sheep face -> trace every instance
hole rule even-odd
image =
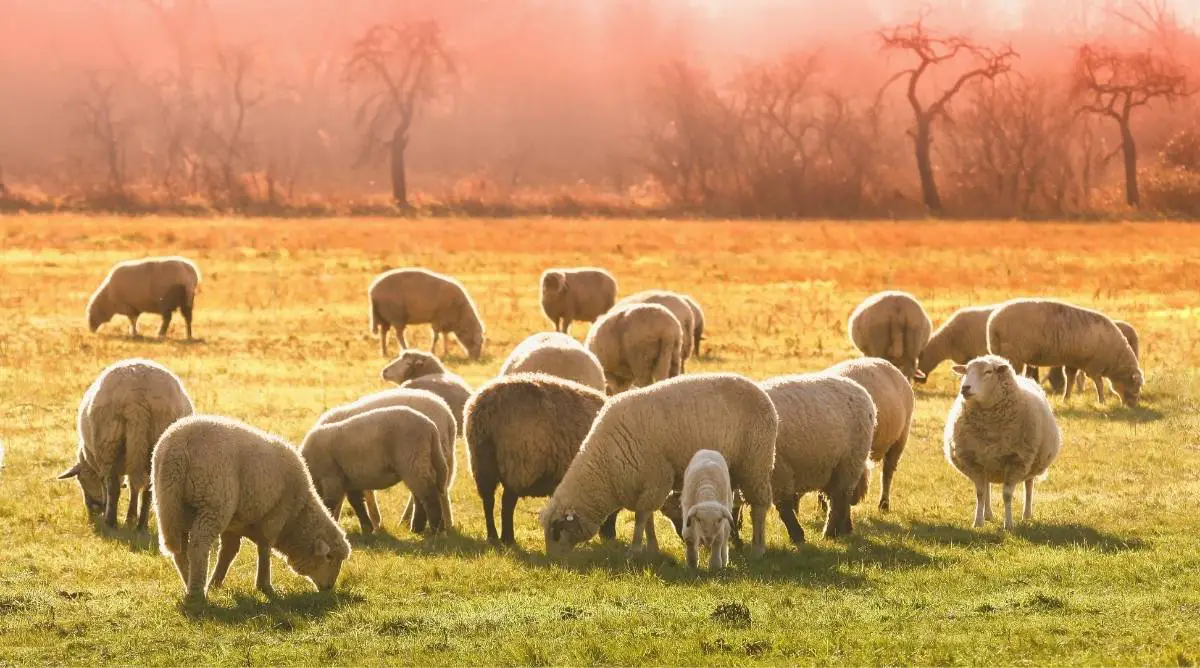
[[[412,365],[412,361],[406,353],[395,359],[384,368],[381,373],[381,379],[398,385],[413,377],[411,373]]]
[[[455,333],[460,342],[466,350],[471,360],[479,360],[481,356],[484,340],[484,333],[481,327],[474,327],[458,331]]]
[[[542,280],[542,291],[544,296],[551,297],[558,297],[560,298],[566,294],[568,289],[566,277],[564,272],[553,271],[544,273]]]
[[[1015,374],[1011,365],[1005,359],[989,355],[972,360],[968,365],[956,365],[953,371],[961,376],[960,394],[964,401],[969,402],[973,401],[985,405],[993,403],[996,397],[1011,389],[1016,383]]]
[[[689,543],[696,541],[699,545],[711,548],[714,544],[718,545],[728,540],[734,522],[732,512],[723,505],[716,503],[702,503],[691,507],[685,518],[682,533],[682,538]]]
[[[409,380],[428,375],[444,373],[445,369],[434,355],[418,350],[406,350],[385,367],[381,373],[382,379],[399,385]]]
[[[87,308],[88,327],[90,332],[95,333],[103,325],[110,321],[114,315],[113,310],[109,303],[106,291],[102,289],[92,296]]]
[[[1140,392],[1144,383],[1143,373],[1139,370],[1135,372],[1123,374],[1115,377],[1110,378],[1114,389],[1120,396],[1125,405],[1132,408],[1137,407],[1140,397]]]
[[[98,472],[85,462],[80,460],[72,467],[58,476],[60,480],[75,478],[80,486],[87,510],[91,513],[102,512],[105,508],[105,496],[104,485]]]
[[[557,509],[552,503],[542,514],[542,523],[544,530],[547,554],[551,556],[560,556],[572,550],[574,545],[587,541],[599,531],[599,524],[587,520],[571,509]]]
[[[304,554],[288,556],[288,564],[295,572],[310,579],[320,591],[332,591],[340,572],[341,565],[349,555],[351,549],[345,538],[339,536],[331,542],[324,538],[318,538],[313,542],[311,551]]]

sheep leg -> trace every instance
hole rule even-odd
[[[722,540],[720,547],[720,558],[721,568],[727,567],[729,563],[729,540]]]
[[[501,518],[501,542],[506,545],[511,545],[515,543],[514,528],[514,513],[519,498],[516,493],[505,488],[502,495]]]
[[[686,562],[688,567],[694,569],[698,568],[699,538],[697,533],[693,531],[690,535],[690,539],[685,542],[685,554]]]
[[[188,544],[186,539],[178,552],[173,554],[172,556],[183,585],[187,589],[189,573],[190,572],[187,553]]]
[[[379,338],[381,355],[386,358],[388,357],[387,346],[387,341],[389,328],[389,324],[385,322],[379,322]],[[400,338],[399,331],[398,332],[398,338]]]
[[[192,331],[193,309],[193,302],[191,299],[187,299],[180,307],[180,311],[186,326],[186,336],[189,341],[193,339]]]
[[[710,547],[709,571],[718,570],[726,567],[727,551],[727,541],[719,538],[712,543]]]
[[[162,314],[162,323],[158,335],[159,339],[165,338],[172,320],[173,315],[173,311],[167,311]]]
[[[851,532],[850,507],[848,498],[843,494],[829,496],[830,509],[827,515],[824,530],[824,537],[834,539]]]
[[[137,329],[137,321],[140,314],[134,312],[134,314],[127,316],[130,322],[131,334],[131,338],[140,338]]]
[[[449,343],[450,333],[443,333],[442,337],[443,349],[443,359],[448,358],[449,354]]]
[[[742,523],[742,504],[735,500],[732,510],[734,521],[731,527],[731,533],[730,537],[735,547],[740,548],[744,546],[740,535],[740,530]],[[797,502],[799,497],[797,496]]]
[[[991,505],[990,490],[990,485],[984,482],[984,518],[986,521],[990,521],[994,519]]]
[[[1028,479],[1024,481],[1025,493],[1023,519],[1027,521],[1031,520],[1033,516],[1033,491],[1034,483],[1033,479]]]
[[[433,331],[433,337],[430,350],[430,355],[436,355],[436,348],[437,344],[440,334],[435,328]]]
[[[881,479],[881,489],[878,508],[885,512],[890,510],[890,492],[895,472],[898,467],[898,463],[906,446],[908,434],[906,432],[888,451],[884,457]]]
[[[1063,398],[1064,403],[1069,402],[1075,385],[1074,379],[1068,378],[1065,387],[1064,391]]]
[[[377,528],[381,527],[381,515],[378,506],[375,490],[364,490],[364,499],[368,515],[374,527]]]
[[[561,332],[568,335],[571,326],[573,322],[572,319],[564,318]]]
[[[375,528],[374,524],[367,509],[363,491],[352,491],[347,494],[348,500],[360,523],[362,533],[369,534],[373,532]]]
[[[241,536],[231,532],[221,533],[218,557],[215,568],[209,581],[209,590],[221,587],[233,560],[239,551],[240,547]]]
[[[776,509],[788,533],[790,541],[796,546],[805,542],[805,534],[803,529],[799,522],[794,508],[791,503],[791,499],[787,499],[776,503]]]
[[[271,546],[265,541],[257,542],[258,559],[256,581],[256,588],[268,597],[274,597],[274,590],[272,585],[271,568]]]
[[[117,518],[118,506],[121,494],[121,485],[122,475],[120,471],[114,467],[110,473],[106,481],[105,494],[105,505],[104,520],[106,525],[110,527],[115,527]]]
[[[751,509],[752,531],[753,536],[752,541],[752,554],[757,557],[764,555],[766,551],[766,546],[765,535],[767,514],[770,508],[770,504],[752,504]]]
[[[645,529],[646,520],[645,513],[635,511],[635,522],[632,540],[630,546],[631,551],[640,551],[642,547],[643,536]]]
[[[817,497],[817,503],[819,511],[821,515],[827,515],[829,509],[829,505],[827,497],[824,492],[818,492]],[[795,511],[798,515],[798,496],[797,494]]]
[[[659,548],[654,521],[654,513],[652,510],[648,515],[646,527],[647,547],[648,552],[655,554],[659,553]]]
[[[406,326],[402,325],[394,325],[397,338],[403,351],[408,349],[408,345],[406,337]]]
[[[1012,515],[1012,503],[1015,484],[1006,481],[1003,486],[1004,520],[1004,526],[1005,530],[1012,530],[1014,526]]]
[[[152,490],[148,487],[141,492],[141,506],[137,526],[137,531],[144,531],[147,529],[152,503]]]
[[[125,521],[125,527],[131,527],[136,525],[138,517],[138,503],[140,498],[139,489],[130,484],[129,489],[130,496]]]
[[[209,553],[211,544],[219,532],[215,531],[210,527],[210,523],[198,518],[193,524],[187,549],[188,576],[187,587],[187,597],[195,599],[205,599]]]
[[[416,502],[414,497],[410,494],[407,500],[401,516],[400,522],[402,526],[411,526],[413,515],[415,511]]]
[[[602,522],[599,532],[600,535],[603,540],[616,540],[616,526],[618,514],[619,511],[615,511]]]
[[[413,533],[424,533],[428,522],[427,510],[424,502],[419,499],[415,492],[412,499],[413,503],[413,510],[411,518],[410,528]]]
[[[986,482],[980,482],[976,481],[976,498],[977,500],[975,514],[974,527],[979,528],[983,527],[985,522],[985,509],[989,507],[988,486]]]
[[[1092,376],[1091,378],[1095,385],[1097,397],[1097,401],[1101,404],[1104,404],[1106,400],[1106,393],[1104,379],[1099,376]]]
[[[433,533],[441,533],[447,529],[446,518],[443,513],[443,505],[440,491],[431,488],[428,492],[421,495],[422,502],[420,507],[424,508],[429,530]]]

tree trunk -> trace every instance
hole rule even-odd
[[[391,149],[391,173],[393,197],[395,204],[401,208],[406,208],[410,205],[407,200],[407,189],[405,159],[405,154],[407,138],[403,129],[398,126],[393,135]]]
[[[915,151],[918,171],[921,183],[924,204],[928,211],[935,215],[941,215],[943,211],[942,205],[935,181],[931,157],[931,150],[932,140],[930,120],[918,119],[916,131],[914,137]]]
[[[1125,171],[1127,204],[1131,207],[1136,208],[1140,207],[1140,196],[1137,175],[1137,151],[1134,137],[1127,121],[1120,124]]]
[[[8,190],[5,183],[4,178],[3,167],[4,166],[0,165],[0,198],[6,197],[8,194]]]

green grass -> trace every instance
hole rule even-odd
[[[6,450],[0,481],[0,663],[243,664],[1191,664],[1200,659],[1200,410],[1199,229],[1180,225],[863,225],[521,221],[214,221],[0,217],[0,437]],[[1141,409],[1098,404],[1090,391],[1056,408],[1064,435],[1063,453],[1037,488],[1035,518],[1007,534],[995,524],[972,530],[974,490],[941,456],[941,433],[956,384],[943,366],[919,392],[915,429],[897,475],[890,514],[866,502],[855,509],[855,536],[825,541],[812,497],[801,505],[809,543],[794,550],[773,512],[769,521],[769,553],[759,561],[735,550],[730,570],[713,576],[682,567],[682,545],[659,517],[662,558],[629,557],[623,545],[588,543],[560,564],[546,559],[536,519],[542,500],[523,499],[516,514],[518,549],[496,550],[486,544],[480,508],[461,449],[453,496],[458,526],[449,536],[416,537],[397,527],[404,491],[381,493],[386,532],[362,537],[349,511],[342,518],[354,549],[335,594],[323,595],[276,560],[274,601],[254,591],[254,550],[246,547],[206,606],[185,605],[173,565],[158,553],[155,535],[98,528],[87,520],[76,485],[53,480],[74,456],[74,414],[83,390],[104,366],[123,357],[150,356],[178,371],[201,411],[234,416],[297,441],[325,408],[382,387],[377,347],[366,331],[365,285],[383,268],[414,264],[454,273],[473,291],[488,324],[488,355],[474,364],[453,353],[450,365],[475,385],[494,373],[513,344],[546,325],[537,308],[536,278],[543,267],[566,263],[597,263],[617,273],[623,294],[654,286],[686,290],[706,305],[710,335],[705,356],[690,371],[733,370],[755,378],[818,369],[852,354],[843,323],[855,303],[874,290],[897,286],[917,293],[938,323],[958,306],[1027,294],[1054,294],[1128,318],[1142,331],[1148,382]],[[199,262],[205,277],[197,307],[197,343],[149,340],[129,340],[120,321],[92,336],[83,325],[83,304],[110,264],[128,256],[184,252]],[[632,519],[624,514],[619,535],[628,542]],[[158,319],[146,316],[142,331],[154,334]],[[425,346],[427,331],[409,335]]]

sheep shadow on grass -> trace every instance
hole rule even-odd
[[[1145,549],[1148,545],[1139,538],[1108,533],[1085,525],[1074,523],[1060,524],[1036,521],[1018,522],[1011,535],[1021,538],[1035,545],[1057,548],[1081,548],[1107,553],[1114,553]],[[966,524],[950,524],[916,521],[906,526],[884,520],[875,519],[870,521],[870,531],[909,535],[918,542],[978,550],[993,548],[1006,542],[1006,533],[997,519],[990,522],[983,528],[976,529]]]
[[[1058,548],[1081,548],[1108,554],[1147,549],[1148,545],[1145,541],[1137,537],[1125,536],[1104,532],[1092,527],[1076,523],[1046,523],[1037,521],[1027,524],[1019,522],[1012,533],[1036,545]]]
[[[1060,419],[1067,418],[1091,422],[1120,422],[1132,424],[1145,424],[1159,421],[1166,417],[1164,413],[1155,409],[1142,405],[1136,408],[1130,408],[1122,405],[1112,406],[1113,405],[1098,406],[1093,404],[1085,405],[1064,405],[1060,402],[1054,411]]]
[[[236,591],[231,594],[233,601],[231,606],[216,605],[211,599],[217,595],[215,590],[210,595],[210,601],[181,600],[178,605],[179,610],[191,621],[210,621],[231,625],[239,625],[262,618],[269,620],[269,625],[273,630],[290,631],[294,629],[297,621],[321,619],[337,609],[366,601],[365,597],[352,591],[336,590],[329,592],[307,591],[274,595],[268,598],[256,591]]]
[[[415,534],[402,527],[394,534],[385,528],[366,535],[360,532],[351,532],[346,535],[354,549],[389,551],[398,556],[446,556],[469,557],[478,556],[488,553],[491,548],[486,542],[451,529],[441,534]]]
[[[123,543],[128,546],[131,552],[156,552],[159,548],[156,534],[147,530],[138,530],[133,526],[121,524],[111,527],[104,523],[102,514],[92,514],[89,519],[95,534],[104,539]]]

